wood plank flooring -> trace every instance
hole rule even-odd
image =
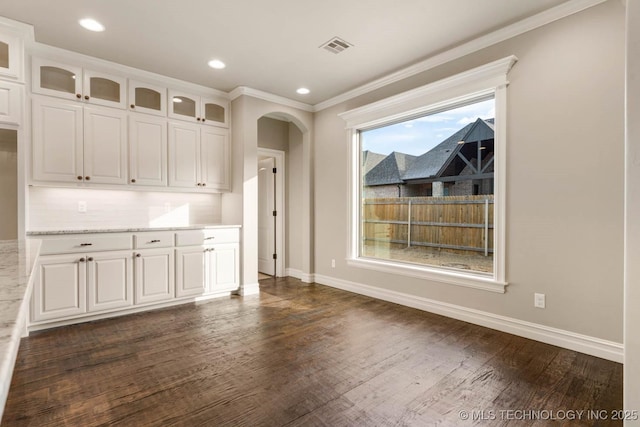
[[[571,421],[563,411],[592,410],[610,411],[622,408],[622,365],[414,309],[322,286],[287,278],[262,280],[260,296],[227,298],[34,333],[21,344],[2,426],[420,426],[548,426],[550,416],[557,418],[553,425],[622,425],[619,421],[595,419],[584,414]],[[460,411],[468,411],[470,419],[465,420]]]

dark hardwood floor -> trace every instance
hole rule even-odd
[[[227,298],[34,333],[22,341],[2,426],[327,426],[455,426],[478,425],[548,426],[554,416],[553,425],[622,425],[618,420],[596,421],[594,414],[566,412],[584,410],[611,411],[622,407],[622,365],[421,311],[318,285],[308,285],[294,279],[261,280],[261,296]]]

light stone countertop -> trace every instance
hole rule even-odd
[[[131,227],[91,227],[65,228],[61,229],[49,228],[35,228],[30,230],[26,234],[31,237],[37,236],[52,235],[80,234],[99,233],[143,232],[148,231],[171,231],[190,230],[205,229],[228,228],[240,228],[240,225],[206,224],[193,224],[195,225],[181,226],[161,226],[153,227],[149,226]]]
[[[1,419],[9,389],[14,366],[22,334],[25,329],[27,319],[29,302],[33,284],[34,267],[39,251],[41,242],[37,240],[0,240],[0,419]]]

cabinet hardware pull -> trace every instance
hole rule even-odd
[[[78,181],[79,180],[82,180],[84,178],[81,176],[77,176]]]
[[[93,261],[93,257],[89,257],[88,256],[87,261]]]
[[[205,122],[205,118],[202,118],[202,122]]]
[[[202,186],[206,186],[206,183],[202,183]]]
[[[87,181],[91,180],[90,179],[90,176],[86,176],[85,179]]]
[[[201,183],[197,183],[197,186],[201,186]]]
[[[153,240],[152,240],[148,243],[158,243],[162,241],[155,239]]]
[[[81,99],[81,94],[76,94],[76,97],[79,99]]]
[[[135,104],[131,104],[130,107],[132,109],[136,108],[135,107]]]
[[[79,262],[85,262],[85,258],[80,258]]]
[[[83,247],[86,246],[92,246],[92,243],[82,243],[79,245]]]
[[[207,237],[203,240],[211,240],[216,238],[213,236],[209,236],[211,237]]]
[[[136,179],[131,179],[131,183],[135,183],[136,181]]]
[[[89,100],[91,98],[87,95],[85,95],[84,98],[85,100]]]
[[[201,121],[201,117],[200,119],[198,116],[197,121]]]
[[[137,252],[136,257],[140,258],[138,257],[141,257],[141,255],[142,254],[138,253]]]

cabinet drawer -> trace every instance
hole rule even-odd
[[[228,228],[226,229],[214,229],[192,230],[177,232],[176,235],[176,246],[190,246],[206,244],[229,243],[239,242],[239,228]]]
[[[53,254],[74,253],[81,253],[99,251],[122,250],[132,249],[132,244],[130,235],[122,235],[100,236],[93,235],[79,236],[76,235],[72,237],[49,239],[42,239],[41,255]]]
[[[138,233],[134,234],[134,249],[153,248],[157,248],[172,247],[174,244],[174,232],[146,232],[144,233]]]

